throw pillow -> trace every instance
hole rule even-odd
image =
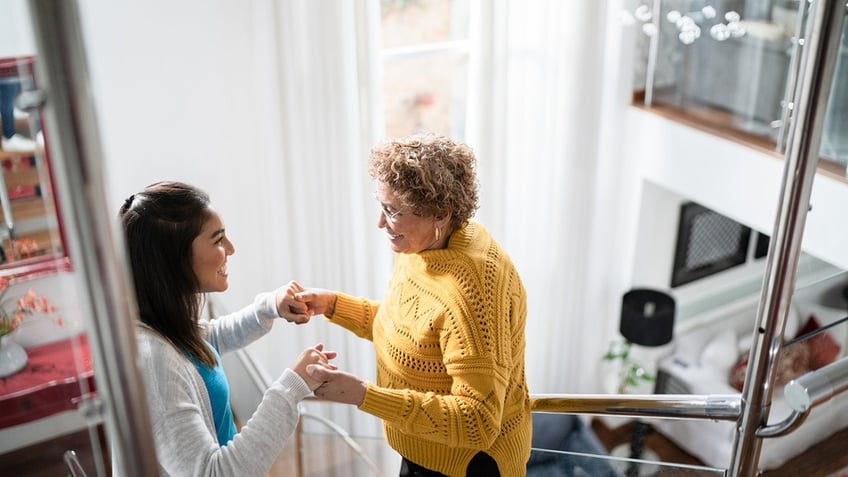
[[[822,332],[804,341],[810,349],[810,365],[812,370],[816,370],[833,362],[839,357],[841,349],[839,343],[833,338],[829,332]],[[797,336],[801,336],[807,333],[817,330],[822,326],[816,318],[815,315],[811,315],[805,324],[799,330]]]
[[[795,345],[783,348],[777,366],[775,381],[775,386],[782,386],[810,370],[809,348],[803,343],[796,343]],[[747,372],[748,356],[746,353],[734,367],[731,373],[730,380],[730,384],[737,390],[742,391]]]
[[[810,371],[818,369],[836,360],[840,352],[840,346],[830,334],[824,332],[787,347],[782,348],[777,366],[775,381],[775,386],[781,386],[798,377]],[[732,369],[729,378],[729,383],[738,390],[742,390],[747,371],[748,353],[745,353]],[[822,327],[817,319],[811,315],[802,327],[798,330],[796,338]]]
[[[731,370],[731,368],[737,360],[738,356],[737,340],[736,335],[733,329],[726,329],[712,337],[702,351],[699,360],[702,367],[713,369],[719,372],[723,375]]]

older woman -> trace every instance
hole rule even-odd
[[[283,315],[292,320],[303,320],[317,313],[374,343],[377,360],[377,383],[367,383],[349,373],[308,366],[311,377],[325,383],[315,391],[317,395],[336,402],[349,403],[383,420],[387,442],[403,456],[400,476],[524,476],[530,452],[531,414],[524,369],[526,294],[518,273],[509,258],[482,225],[471,220],[479,204],[474,154],[469,147],[442,136],[426,134],[389,141],[372,149],[368,171],[376,183],[376,197],[382,208],[377,225],[385,230],[392,250],[396,253],[393,272],[381,302],[323,289],[303,288],[294,281],[285,299]]]

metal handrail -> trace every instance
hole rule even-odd
[[[58,208],[65,234],[73,239],[67,241],[68,253],[73,259],[74,278],[86,292],[81,298],[82,315],[89,318],[87,330],[91,352],[97,374],[98,391],[103,398],[106,428],[115,458],[116,472],[128,476],[157,476],[158,468],[143,381],[136,364],[136,345],[131,317],[137,315],[128,268],[122,242],[114,232],[114,212],[107,207],[102,153],[90,83],[79,12],[76,2],[63,0],[30,0],[29,7],[39,61],[36,65],[39,73],[39,88],[44,94],[43,115],[45,131],[49,131],[48,149],[58,203],[66,206]]]
[[[75,451],[73,450],[67,450],[63,455],[63,461],[65,465],[68,470],[68,477],[87,477],[87,475],[79,460]]]
[[[599,395],[585,394],[548,394],[531,396],[531,410],[535,412],[554,412],[582,414],[615,415],[637,417],[653,417],[701,419],[736,421],[740,418],[742,410],[741,395],[684,395],[658,394],[652,395],[618,394]]]
[[[848,390],[848,356],[843,358],[817,370],[808,373],[787,383],[784,388],[784,397],[788,405],[797,412],[807,412],[812,408],[825,402],[837,395]]]
[[[536,412],[550,412],[574,414],[615,415],[621,416],[728,421],[738,421],[742,415],[743,400],[740,394],[722,395],[662,395],[641,395],[619,394],[600,395],[584,394],[544,394],[531,396],[531,411]],[[785,420],[774,424],[764,424],[757,428],[755,434],[757,438],[773,438],[789,434],[804,423],[812,409],[842,393],[848,391],[848,356],[817,370],[811,371],[789,382],[784,388],[784,399],[793,411]]]
[[[762,442],[759,437],[768,420],[773,389],[786,321],[792,295],[807,213],[818,160],[825,113],[845,14],[845,0],[820,0],[812,3],[806,30],[808,34],[802,54],[791,121],[791,133],[786,148],[784,169],[774,228],[767,255],[768,261],[753,336],[753,345],[749,356],[746,381],[742,393],[745,408],[735,434],[728,477],[751,477],[756,475]]]

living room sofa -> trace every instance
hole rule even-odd
[[[674,337],[674,352],[659,361],[657,392],[672,394],[739,394],[741,387],[739,372],[744,373],[745,360],[753,342],[753,331],[759,303],[759,294],[724,305],[705,320]],[[760,459],[760,468],[764,470],[775,469],[834,433],[848,426],[848,393],[843,393],[812,409],[806,421],[796,430],[785,436],[764,439]],[[848,274],[840,273],[794,293],[784,335],[788,341],[805,328],[828,325],[848,315]],[[735,436],[735,423],[687,420],[659,420],[652,423],[656,429],[691,454],[710,466],[725,468],[729,465]],[[842,323],[808,340],[798,342],[783,349],[777,374],[785,381],[812,368],[811,354],[828,350],[826,358],[832,361],[845,356],[848,343],[848,323]],[[773,392],[768,423],[781,422],[792,413],[783,398],[783,382],[777,382]],[[738,388],[734,386],[734,371],[736,375]],[[804,353],[799,352],[805,346],[809,349]]]

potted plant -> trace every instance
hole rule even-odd
[[[635,388],[643,383],[655,381],[655,377],[648,373],[646,369],[631,357],[631,351],[632,343],[626,341],[613,341],[603,358],[606,361],[619,363],[618,376],[618,388],[617,392],[620,394],[626,393],[628,389]]]

